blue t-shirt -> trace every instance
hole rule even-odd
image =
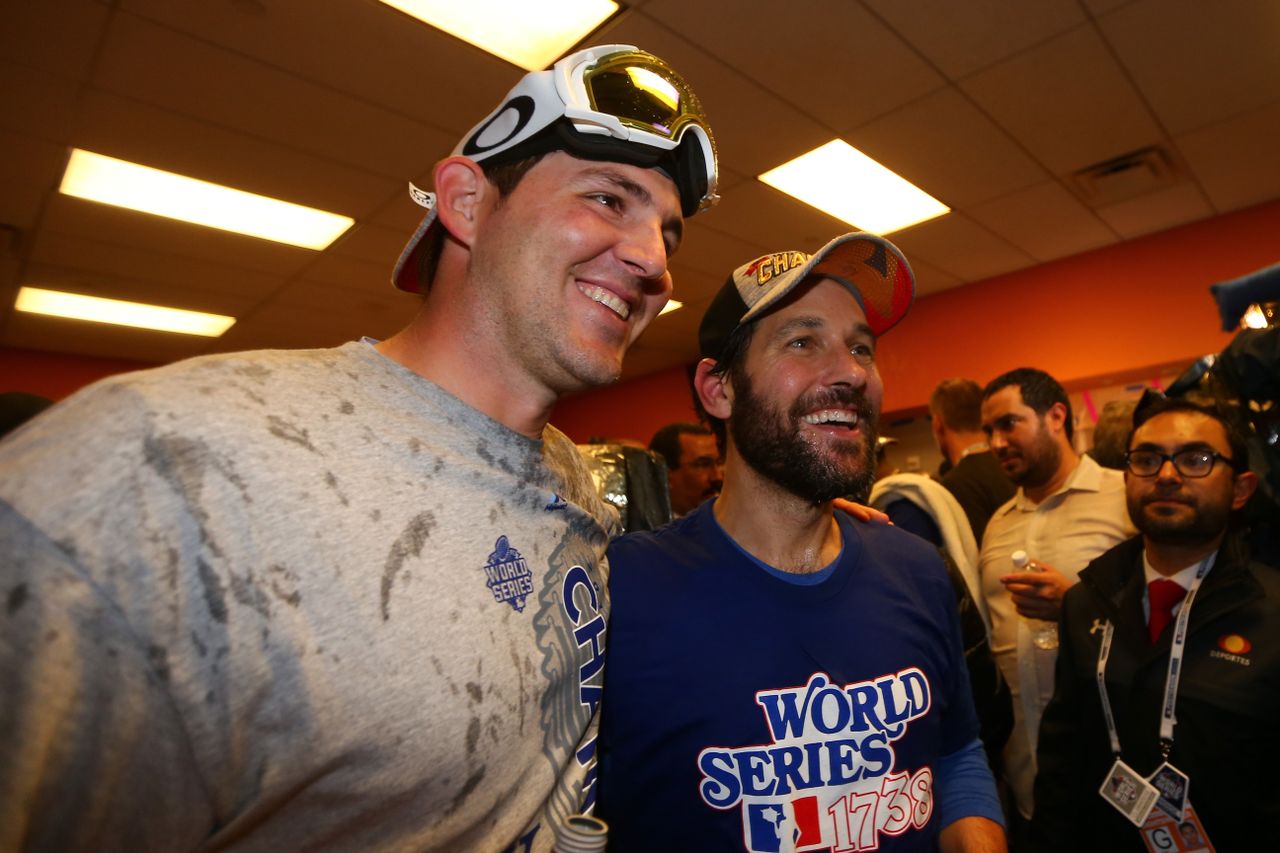
[[[624,536],[608,548],[612,601],[602,717],[599,813],[610,823],[610,850],[728,850],[779,851],[791,837],[797,850],[855,849],[934,850],[940,826],[934,792],[939,759],[970,746],[978,731],[961,646],[954,592],[936,550],[918,538],[885,525],[861,524],[838,512],[844,550],[828,578],[816,585],[796,585],[762,570],[720,529],[709,503],[661,530]]]

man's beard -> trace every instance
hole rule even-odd
[[[874,478],[877,411],[859,390],[844,385],[801,397],[785,413],[757,395],[748,376],[733,378],[735,396],[734,409],[727,426],[737,452],[756,471],[798,497],[816,504],[842,496],[865,502]],[[857,412],[860,438],[831,442],[829,451],[821,452],[802,436],[801,416],[825,408],[852,408]]]
[[[1184,514],[1180,517],[1167,517],[1146,512],[1146,504],[1162,500],[1180,500],[1177,489],[1158,489],[1154,491],[1139,497],[1126,494],[1126,503],[1130,517],[1137,529],[1153,542],[1165,545],[1192,546],[1207,544],[1223,533],[1228,524],[1231,508],[1230,495],[1221,500],[1211,497],[1204,497],[1198,503],[1190,497],[1183,501],[1193,510],[1189,518]]]
[[[1025,467],[1020,473],[1008,475],[1016,485],[1035,488],[1043,485],[1049,482],[1060,466],[1062,454],[1057,444],[1044,426],[1043,419],[1041,419],[1040,428],[1033,442],[1022,456]]]

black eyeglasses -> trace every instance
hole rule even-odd
[[[1129,472],[1138,477],[1151,477],[1157,475],[1166,461],[1170,461],[1179,474],[1188,478],[1201,478],[1207,476],[1212,470],[1216,462],[1222,461],[1232,466],[1235,460],[1211,450],[1188,448],[1170,455],[1151,450],[1129,450],[1125,456],[1125,463]]]

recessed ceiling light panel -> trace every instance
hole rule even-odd
[[[60,189],[64,194],[237,233],[316,250],[324,249],[355,222],[351,218],[231,188],[79,149],[73,149]]]
[[[381,0],[386,4],[529,71],[543,70],[617,11],[620,6],[611,0],[486,0]]]
[[[861,230],[883,235],[948,213],[951,209],[842,140],[837,139],[759,176],[761,181]]]
[[[15,307],[19,311],[57,317],[210,337],[220,336],[237,321],[234,317],[84,295],[25,286],[19,289]]]

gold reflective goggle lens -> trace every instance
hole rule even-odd
[[[592,108],[598,112],[614,116],[624,124],[675,141],[684,125],[690,122],[705,126],[700,102],[681,78],[655,58],[637,54],[623,54],[608,58],[584,73],[583,81]]]

